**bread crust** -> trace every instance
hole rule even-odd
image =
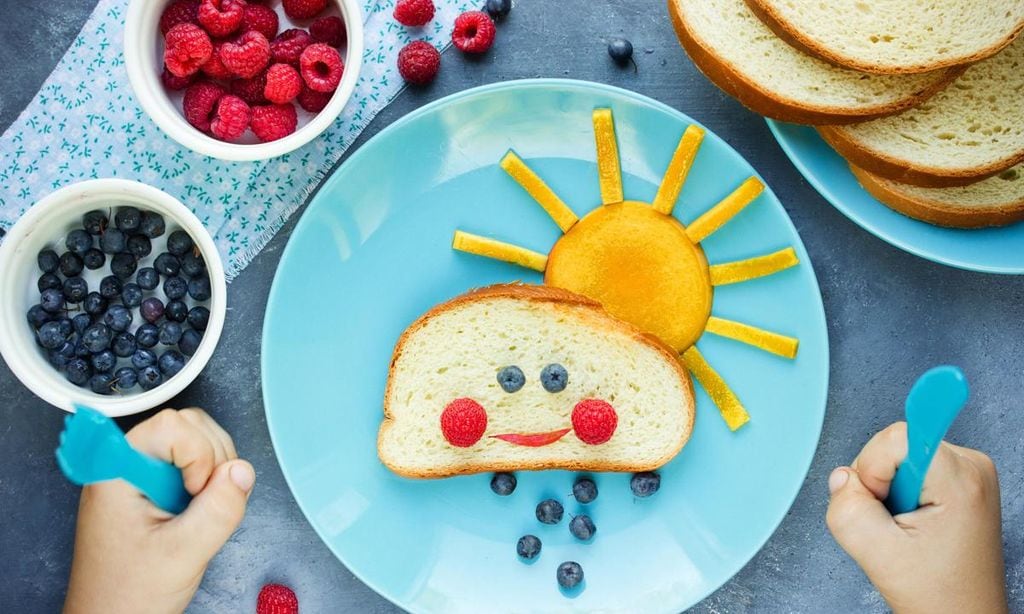
[[[1012,43],[1024,29],[1024,20],[1017,24],[1012,32],[1001,41],[966,56],[937,60],[929,64],[909,64],[905,66],[885,66],[874,63],[861,61],[830,49],[805,34],[792,24],[786,21],[773,7],[766,4],[764,0],[745,0],[756,16],[778,36],[792,46],[808,54],[837,66],[877,74],[917,74],[950,67],[958,67],[962,68],[996,54]]]
[[[396,344],[390,364],[384,399],[384,418],[378,433],[377,445],[378,457],[393,472],[406,478],[427,479],[490,472],[557,469],[575,471],[616,472],[636,472],[657,469],[672,460],[686,444],[692,432],[696,413],[696,404],[693,382],[677,353],[658,339],[625,322],[618,320],[607,314],[598,302],[565,290],[548,286],[515,283],[494,285],[475,289],[432,308],[421,316],[404,331]],[[408,340],[434,317],[468,303],[487,298],[507,298],[587,308],[610,329],[616,328],[631,335],[635,340],[661,353],[675,369],[687,397],[688,420],[674,449],[648,464],[631,464],[613,461],[597,462],[564,462],[548,461],[470,463],[451,467],[438,467],[412,472],[391,464],[381,448],[387,432],[394,426],[394,419],[390,413],[394,370]]]
[[[935,188],[965,186],[995,175],[1024,161],[1024,149],[1004,159],[979,167],[955,169],[941,169],[896,158],[884,153],[872,150],[855,140],[840,126],[818,126],[817,129],[822,138],[853,165],[884,178],[921,187]]]
[[[756,113],[782,121],[813,125],[837,125],[865,121],[891,115],[918,105],[945,88],[967,68],[959,67],[950,69],[930,86],[898,102],[855,109],[836,107],[807,105],[783,99],[769,92],[747,77],[738,69],[718,56],[695,35],[683,18],[679,0],[667,0],[668,9],[679,41],[698,69],[718,87],[741,102],[745,106]]]
[[[1001,206],[977,210],[954,206],[949,204],[904,193],[883,182],[876,176],[851,164],[850,169],[863,188],[882,203],[896,211],[914,219],[945,227],[960,228],[976,228],[1007,225],[1024,220],[1024,198],[1008,202]]]

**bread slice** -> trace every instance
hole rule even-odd
[[[756,14],[784,40],[811,54],[840,66],[873,73],[886,74],[919,73],[979,61],[995,54],[1008,45],[1024,28],[1024,2],[1018,0],[832,0],[825,2],[815,0],[746,0]]]
[[[971,66],[950,86],[920,106],[893,116],[853,125],[819,127],[819,132],[841,154],[856,166],[881,177],[924,187],[944,187],[968,184],[999,173],[1024,161],[1024,37],[1016,41],[1000,54]]]
[[[478,289],[429,310],[401,335],[393,355],[384,401],[384,418],[378,436],[378,454],[385,466],[405,477],[434,478],[479,472],[554,469],[633,472],[658,468],[670,460],[683,448],[693,428],[695,405],[692,381],[674,352],[658,340],[607,314],[596,302],[557,288],[514,284]],[[586,399],[600,399],[614,406],[618,423],[608,442],[587,445],[571,430],[552,443],[536,447],[513,444],[494,436],[551,433],[573,428],[571,416],[577,403]],[[473,399],[487,411],[486,429],[481,439],[465,448],[452,445],[441,432],[441,414],[451,401],[465,398]],[[542,369],[553,362],[563,365],[568,374],[566,389],[556,393],[546,391],[539,380]],[[499,370],[514,364],[525,374],[525,385],[514,393],[505,392],[496,379]]]
[[[958,68],[917,75],[879,76],[837,67],[799,51],[778,38],[754,14],[743,0],[668,0],[668,8],[679,40],[696,65],[712,82],[755,112],[784,121],[808,124],[839,124],[870,119],[896,113],[924,101],[950,83],[963,70]]]
[[[973,228],[1006,225],[1024,220],[1024,165],[1019,165],[992,177],[967,186],[942,188],[925,188],[903,184],[882,178],[851,165],[851,170],[863,187],[877,199],[891,208],[912,218],[942,226],[964,228]]]

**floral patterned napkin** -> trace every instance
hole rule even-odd
[[[38,199],[63,186],[90,178],[123,177],[156,186],[187,204],[203,221],[221,252],[228,280],[236,276],[267,243],[369,123],[404,87],[396,66],[398,52],[409,40],[424,39],[441,49],[450,42],[451,25],[458,14],[479,5],[479,0],[434,0],[437,10],[434,21],[423,28],[407,29],[392,19],[394,0],[362,0],[365,45],[360,76],[353,95],[341,115],[322,135],[292,153],[266,161],[238,163],[218,160],[189,151],[165,135],[140,108],[132,93],[124,66],[122,33],[128,0],[100,0],[90,18],[32,102],[0,138],[0,230],[6,230]]]

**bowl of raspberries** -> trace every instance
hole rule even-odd
[[[127,11],[124,36],[125,62],[130,83],[142,108],[166,134],[194,152],[226,160],[241,161],[269,159],[290,152],[317,137],[338,117],[350,97],[358,78],[362,52],[362,21],[357,0],[132,0]]]
[[[124,416],[157,407],[186,388],[199,374],[212,355],[222,330],[226,309],[226,286],[220,254],[199,219],[179,201],[154,187],[122,179],[96,179],[69,185],[36,202],[11,229],[0,249],[0,353],[15,375],[33,392],[51,404],[72,412],[76,403],[88,405],[110,416]]]

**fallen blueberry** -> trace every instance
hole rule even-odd
[[[562,519],[564,511],[563,506],[557,501],[553,499],[546,499],[538,504],[536,508],[536,517],[539,522],[546,524],[558,524]]]
[[[115,370],[113,384],[118,391],[125,391],[135,387],[138,382],[138,376],[136,370],[130,367],[123,367]]]
[[[137,349],[137,342],[135,337],[132,333],[126,332],[120,332],[113,338],[111,346],[113,353],[119,357],[128,357],[133,355]]]
[[[175,350],[169,350],[161,355],[158,362],[160,371],[165,377],[170,378],[177,374],[185,365],[186,359],[181,353]]]
[[[660,477],[657,473],[651,472],[641,472],[633,475],[630,481],[630,487],[634,495],[641,498],[648,497],[652,495],[658,491],[660,487]]]
[[[94,291],[89,293],[83,300],[83,310],[88,314],[96,316],[100,315],[106,311],[108,304],[108,300],[99,293]]]
[[[123,287],[121,280],[117,276],[109,275],[102,279],[99,286],[99,292],[101,296],[109,300],[112,299],[119,298]]]
[[[47,289],[62,289],[63,284],[59,276],[54,273],[43,273],[39,278],[37,282],[37,288],[40,293]]]
[[[93,247],[93,237],[83,229],[76,229],[67,234],[65,241],[65,245],[68,250],[81,257],[90,249]]]
[[[127,307],[132,308],[138,307],[141,305],[143,298],[143,292],[140,286],[132,281],[123,285],[121,296],[123,304]]]
[[[59,268],[59,257],[55,251],[51,249],[44,249],[38,253],[37,258],[38,268],[45,273],[53,273]]]
[[[525,383],[525,375],[519,367],[512,365],[501,368],[497,375],[497,380],[502,389],[508,393],[514,393],[521,389]]]
[[[172,321],[166,321],[160,326],[159,339],[161,344],[166,345],[176,345],[180,340],[183,332],[180,324]]]
[[[169,235],[167,241],[167,250],[172,254],[179,257],[192,250],[194,245],[192,240],[188,233],[183,230],[176,230]]]
[[[98,323],[92,325],[85,330],[82,336],[83,343],[88,350],[93,353],[101,352],[109,347],[113,336],[112,331],[104,324]]]
[[[112,255],[122,252],[126,249],[126,237],[124,233],[117,229],[113,228],[107,228],[100,237],[99,246],[104,253]]]
[[[616,37],[608,40],[608,54],[615,62],[621,65],[625,65],[632,59],[633,53],[633,47],[630,41],[624,38]]]
[[[100,210],[93,210],[83,214],[82,223],[84,228],[90,235],[99,235],[104,231],[108,224],[108,219],[106,213]]]
[[[54,288],[47,288],[41,292],[40,299],[40,304],[45,311],[52,314],[60,312],[64,309],[65,301],[62,290]]]
[[[76,254],[72,252],[66,252],[60,256],[60,263],[59,267],[62,274],[66,277],[71,277],[79,275],[82,271],[84,267],[82,259]]]
[[[135,273],[137,266],[137,260],[135,256],[126,252],[122,252],[112,256],[110,264],[110,271],[121,280],[127,279]]]
[[[523,558],[529,560],[533,559],[540,553],[542,546],[541,540],[537,537],[533,535],[524,535],[518,540],[516,550],[518,555]]]
[[[192,328],[198,331],[205,331],[208,325],[210,313],[206,307],[202,306],[196,306],[190,310],[187,316],[187,322]]]
[[[63,294],[66,300],[71,303],[81,303],[89,293],[88,284],[82,277],[72,277],[65,280],[63,286]]]
[[[104,323],[114,331],[119,332],[127,331],[133,320],[133,315],[131,311],[123,305],[116,304],[110,306],[104,317]]]
[[[486,12],[494,19],[499,19],[508,15],[512,7],[512,3],[511,0],[487,0],[485,7]]]
[[[82,257],[83,263],[86,268],[90,270],[96,270],[102,268],[106,261],[106,255],[101,250],[94,248],[90,248]]]
[[[89,380],[89,386],[92,391],[97,394],[107,395],[113,393],[113,376],[109,373],[96,373]]]
[[[190,297],[197,301],[205,301],[210,299],[212,293],[210,280],[208,276],[204,275],[200,275],[192,278],[188,281],[187,290]]]
[[[150,239],[144,235],[136,234],[129,237],[127,241],[127,251],[136,257],[140,259],[150,254],[152,250]]]
[[[584,504],[588,504],[597,498],[598,493],[596,485],[590,478],[580,478],[573,484],[573,495],[577,502]]]
[[[153,290],[158,286],[160,277],[158,271],[152,267],[146,267],[139,269],[136,275],[136,282],[143,290]]]
[[[188,311],[188,307],[186,303],[180,300],[172,300],[167,303],[164,310],[164,314],[167,319],[175,322],[182,323],[187,319]]]
[[[568,375],[566,369],[560,364],[555,363],[545,366],[542,370],[540,376],[542,385],[545,390],[552,393],[562,392],[566,387],[568,382]]]
[[[157,356],[152,350],[141,348],[135,351],[131,358],[131,363],[136,369],[140,369],[157,364]]]
[[[94,372],[103,373],[111,372],[114,368],[117,362],[117,358],[111,350],[104,350],[94,354],[91,358],[91,362]]]
[[[180,351],[187,356],[191,356],[195,354],[202,340],[202,335],[197,331],[189,329],[189,330],[184,331],[178,345]]]
[[[513,493],[517,484],[517,479],[513,474],[507,473],[496,473],[492,478],[490,485],[492,491],[499,496],[507,496]]]
[[[163,379],[162,375],[156,366],[148,366],[138,371],[138,384],[142,389],[147,391],[157,387],[162,383]]]
[[[137,344],[143,348],[151,348],[157,345],[159,338],[159,329],[154,323],[147,323],[139,326],[135,333]]]
[[[72,383],[79,386],[83,386],[88,382],[92,375],[92,370],[88,362],[82,358],[75,358],[67,362],[65,369],[65,377]]]
[[[66,336],[61,333],[61,327],[59,321],[50,321],[43,324],[39,329],[37,333],[37,341],[43,348],[50,349],[54,349],[60,347],[66,340]]]
[[[150,211],[143,211],[139,227],[139,231],[146,236],[151,239],[161,236],[165,231],[165,225],[163,217],[157,213]]]
[[[584,573],[581,566],[575,562],[564,562],[557,567],[556,577],[559,585],[564,588],[571,589],[577,586],[584,579]]]
[[[164,294],[171,300],[183,298],[186,294],[188,290],[188,284],[183,277],[172,276],[165,279],[163,286]]]
[[[591,539],[596,531],[596,528],[589,516],[581,514],[572,518],[569,524],[570,533],[578,539],[585,541]]]
[[[141,221],[141,214],[138,208],[130,206],[119,208],[115,215],[115,224],[117,228],[125,232],[134,232],[140,227]]]
[[[177,275],[181,266],[179,259],[174,255],[165,252],[156,257],[153,267],[161,274],[170,276]]]

